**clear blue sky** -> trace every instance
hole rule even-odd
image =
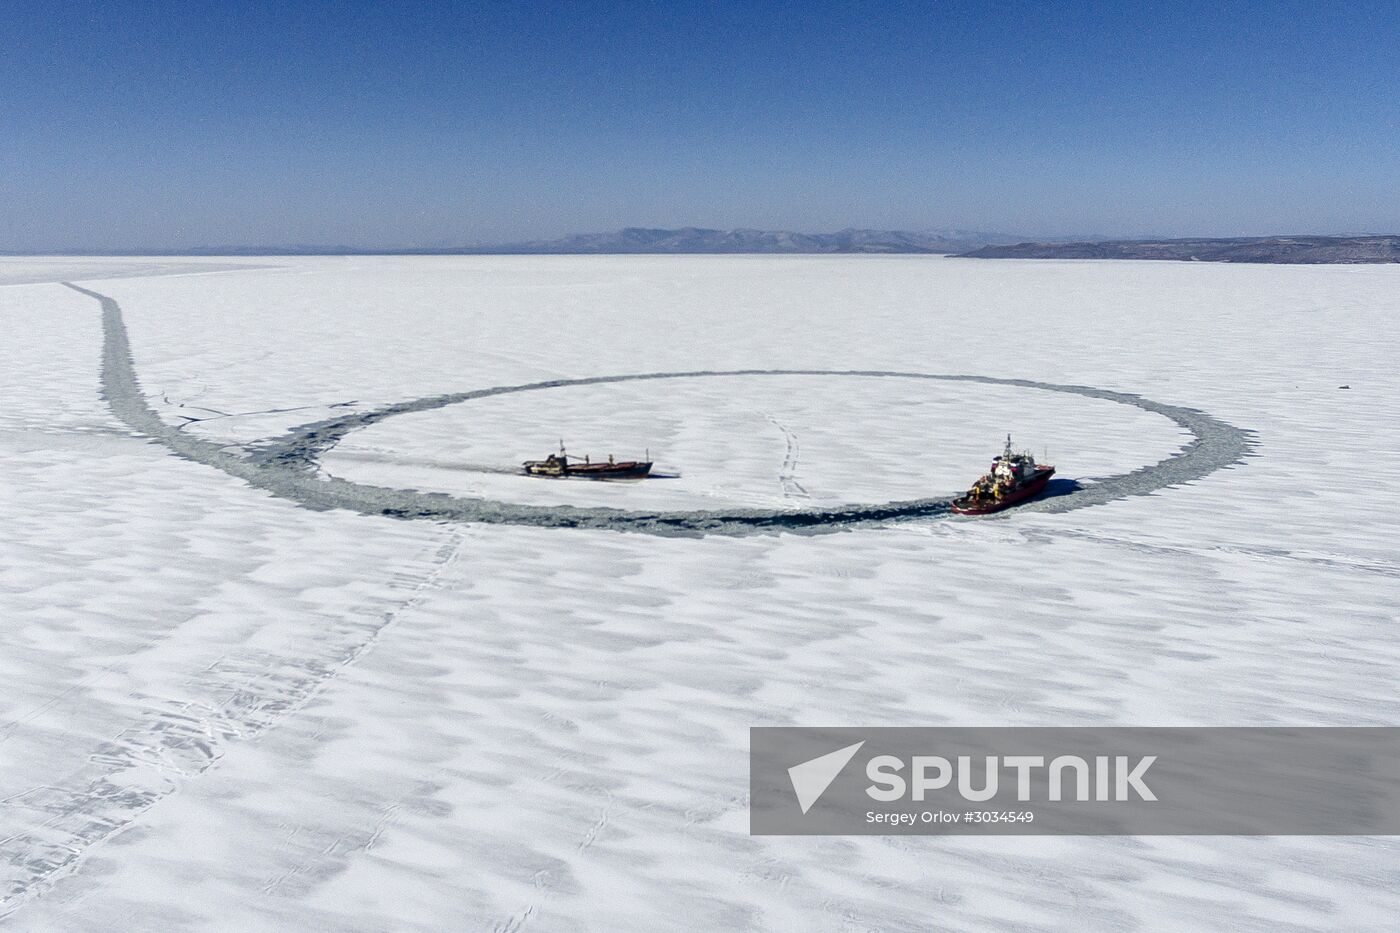
[[[918,229],[957,227],[1033,234],[1226,235],[1296,232],[1400,232],[1400,3],[820,2],[412,3],[8,2],[0,6],[0,250],[249,244],[447,245],[550,236],[631,225],[783,228],[816,231],[858,226]]]

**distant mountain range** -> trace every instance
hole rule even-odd
[[[991,244],[960,254],[972,258],[1095,259],[1130,259],[1289,264],[1347,264],[1400,262],[1400,236],[1278,236],[1273,237],[1142,240],[1115,240],[1072,242],[1029,242],[1014,244]]]
[[[632,227],[612,232],[579,234],[556,239],[469,246],[395,247],[358,247],[342,245],[229,245],[183,248],[140,248],[101,251],[89,250],[41,251],[50,254],[77,255],[168,256],[376,255],[636,254],[736,254],[904,253],[943,254],[970,251],[986,245],[1018,243],[1027,237],[959,230],[916,232],[853,229],[813,234],[740,228],[727,230],[691,227],[669,229]]]
[[[717,229],[690,227],[672,229],[630,227],[614,232],[573,235],[558,239],[469,248],[462,251],[468,253],[583,254],[701,254],[782,253],[805,254],[845,253],[911,253],[942,254],[969,251],[986,245],[1015,243],[1019,238],[1014,236],[959,230],[919,232],[861,229],[847,229],[831,233],[806,233],[749,229]]]
[[[969,258],[1142,259],[1263,263],[1400,263],[1400,236],[1316,236],[1119,240],[1095,237],[1047,238],[1027,242],[1025,237],[963,230],[909,231],[847,229],[831,233],[805,233],[751,229],[669,228],[628,227],[614,232],[581,234],[555,239],[481,246],[384,248],[315,245],[303,246],[219,246],[179,249],[135,249],[115,251],[65,251],[64,255],[171,256],[400,255],[518,255],[683,254],[947,254]]]

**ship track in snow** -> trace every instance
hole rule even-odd
[[[1241,463],[1254,450],[1254,434],[1195,409],[1162,403],[1134,394],[1092,387],[988,376],[872,370],[765,369],[644,373],[553,380],[437,395],[314,422],[241,451],[193,436],[163,421],[146,400],[136,374],[120,306],[112,298],[70,283],[63,284],[100,302],[103,313],[102,393],[115,415],[131,428],[161,443],[180,456],[211,466],[274,494],[314,509],[342,508],[365,514],[411,519],[570,528],[595,528],[670,536],[737,535],[784,532],[820,533],[906,521],[952,517],[949,497],[830,507],[771,510],[741,508],[685,511],[644,511],[597,507],[539,506],[362,484],[319,473],[318,458],[348,434],[397,415],[432,410],[487,397],[547,389],[638,381],[769,376],[863,377],[973,383],[1064,393],[1129,405],[1168,418],[1194,436],[1182,449],[1159,462],[1017,507],[1011,512],[1066,512],[1198,481],[1218,470]]]

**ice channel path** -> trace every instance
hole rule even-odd
[[[132,429],[164,445],[178,455],[218,469],[276,495],[315,509],[342,508],[365,514],[424,520],[604,529],[672,536],[737,535],[786,531],[820,533],[901,521],[942,519],[952,516],[949,498],[931,498],[820,509],[727,509],[684,511],[636,511],[601,507],[539,506],[363,484],[320,474],[317,459],[351,432],[401,414],[431,410],[493,396],[564,387],[650,380],[769,376],[873,377],[979,383],[1079,395],[1129,405],[1166,417],[1193,434],[1193,440],[1165,460],[1083,486],[1017,507],[1009,512],[1064,512],[1190,483],[1243,460],[1254,448],[1254,435],[1199,410],[1165,404],[1133,394],[1090,387],[986,376],[862,370],[767,369],[649,373],[554,380],[432,396],[298,426],[284,435],[238,449],[196,437],[164,422],[148,403],[137,378],[121,308],[114,299],[68,282],[63,285],[100,301],[103,314],[102,392],[114,414]]]

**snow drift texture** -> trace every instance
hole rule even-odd
[[[629,929],[1386,928],[1397,911],[1397,844],[1389,838],[757,838],[747,835],[747,738],[750,725],[1395,725],[1400,713],[1394,690],[1397,472],[1395,268],[948,261],[929,257],[283,259],[257,270],[163,261],[6,260],[0,298],[0,447],[5,457],[0,720],[0,909],[21,929]],[[1254,456],[1186,483],[1084,509],[983,521],[910,521],[831,534],[660,536],[605,530],[409,521],[341,509],[313,510],[235,473],[261,464],[244,448],[308,425],[465,390],[622,374],[763,369],[969,373],[1130,393],[1256,431]],[[1175,457],[1194,441],[1175,421],[1131,405],[1028,388],[931,380],[787,375],[561,387],[400,414],[347,434],[307,476],[521,504],[653,509],[796,509],[944,496],[963,486],[1010,430],[1085,486]],[[489,471],[557,444],[560,421],[578,426],[577,450],[650,446],[681,478],[637,485],[535,482]],[[69,280],[118,302],[153,425],[227,451],[226,471],[178,455],[114,415],[102,393],[103,322],[99,302],[56,283]],[[913,448],[918,471],[870,470]]]

